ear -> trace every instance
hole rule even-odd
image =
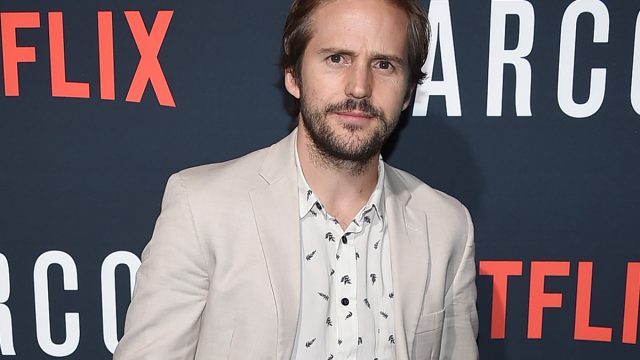
[[[411,100],[413,97],[413,93],[415,89],[415,87],[409,90],[408,90],[403,103],[402,110],[403,111],[407,109],[409,105]]]
[[[287,69],[285,72],[285,76],[284,81],[286,90],[293,96],[298,99],[300,98],[300,88],[294,76],[293,71],[292,69]]]

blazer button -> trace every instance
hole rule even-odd
[[[348,306],[349,304],[349,299],[345,298],[342,298],[341,300],[341,304],[345,306]]]
[[[343,235],[341,239],[341,240],[343,244],[347,244],[347,236],[345,235]]]

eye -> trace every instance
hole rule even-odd
[[[377,63],[377,67],[383,70],[392,70],[394,67],[392,63],[388,61],[384,60],[382,60]]]
[[[329,56],[329,58],[328,58],[331,63],[339,64],[343,59],[342,55],[336,54],[332,54],[334,55]]]

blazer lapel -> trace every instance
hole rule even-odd
[[[301,257],[299,224],[298,217],[298,196],[294,152],[295,131],[290,135],[271,147],[266,157],[260,172],[261,180],[259,185],[250,191],[251,200],[262,247],[266,262],[277,310],[277,336],[276,359],[286,359],[290,358],[293,348],[297,327],[300,303],[300,288],[301,276],[300,261]]]
[[[425,293],[429,278],[430,266],[430,258],[426,214],[422,211],[411,207],[411,196],[409,191],[397,176],[393,169],[387,166],[386,172],[385,195],[386,209],[391,247],[391,259],[392,275],[395,297],[396,355],[398,360],[409,359]]]
[[[251,201],[276,305],[278,324],[276,359],[289,359],[293,351],[300,309],[301,257],[297,181],[294,153],[296,130],[270,148],[260,171],[261,178],[258,185],[250,191]],[[396,354],[398,360],[407,360],[411,350],[428,280],[430,260],[426,215],[422,210],[411,208],[411,196],[409,191],[392,168],[385,168],[385,200],[391,250],[392,277],[394,286],[395,300]]]

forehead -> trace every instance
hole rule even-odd
[[[391,53],[398,56],[405,57],[407,49],[407,41],[408,17],[402,9],[383,0],[333,0],[325,3],[315,10],[311,17],[311,28],[312,32],[309,47],[322,47],[343,48],[351,50],[366,50],[374,52]]]

